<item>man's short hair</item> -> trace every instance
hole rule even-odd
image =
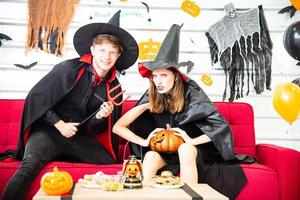
[[[100,34],[93,38],[92,46],[99,44],[103,44],[104,42],[108,42],[112,44],[118,48],[121,53],[123,52],[123,49],[120,42],[119,38],[116,37],[116,36],[108,34]]]

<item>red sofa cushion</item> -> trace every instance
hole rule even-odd
[[[0,111],[0,152],[2,152],[6,150],[7,149],[16,149],[18,138],[20,126],[20,121],[21,119],[24,102],[24,100],[1,100]]]
[[[238,196],[237,200],[251,200],[256,199],[256,200],[260,199],[262,200],[267,199],[278,200],[280,196],[279,192],[279,188],[278,175],[277,171],[265,165],[257,164],[243,164],[241,165],[246,175],[248,181],[246,185],[243,190],[242,190]]]
[[[229,103],[219,102],[214,102],[219,112],[223,115],[230,125],[233,133],[234,149],[235,153],[244,154],[250,155],[256,158],[257,157],[255,147],[255,139],[254,118],[254,114],[251,105],[244,103],[233,102]]]

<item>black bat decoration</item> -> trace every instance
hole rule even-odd
[[[12,40],[10,37],[2,33],[0,33],[0,48],[2,45],[2,40]]]
[[[285,7],[278,12],[280,14],[282,14],[288,12],[290,13],[290,18],[292,18],[295,14],[296,10],[297,11],[295,7],[291,6],[286,6],[288,7]]]
[[[178,67],[187,66],[187,73],[188,75],[190,71],[191,73],[192,68],[193,70],[194,63],[188,60],[187,62],[182,62],[178,64]]]
[[[142,4],[146,6],[147,11],[148,15],[150,12],[150,8],[147,3],[143,2],[141,2]],[[152,21],[150,17],[146,20],[150,22]]]
[[[195,43],[192,39],[191,37],[190,40],[194,45]]]
[[[28,70],[29,69],[36,65],[38,62],[34,62],[28,65],[16,64],[13,64],[17,67]]]

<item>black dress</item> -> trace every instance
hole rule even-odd
[[[229,197],[232,199],[237,196],[239,192],[243,187],[247,180],[242,169],[239,164],[233,164],[229,162],[225,162],[220,154],[217,149],[212,142],[202,144],[196,146],[197,152],[197,157],[196,159],[198,175],[198,183],[206,183],[218,191]],[[201,130],[192,123],[186,124],[181,127],[175,119],[175,116],[167,112],[160,114],[152,114],[153,116],[154,122],[158,127],[165,128],[168,122],[172,127],[178,127],[185,131],[192,138],[194,138],[204,134]],[[162,157],[167,164],[167,166],[159,170],[158,173],[159,175],[162,170],[168,170],[175,174],[179,172],[179,158],[178,153],[161,153]]]

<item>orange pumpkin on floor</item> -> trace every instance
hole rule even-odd
[[[184,143],[184,140],[179,136],[174,135],[174,132],[176,131],[170,130],[162,130],[158,132],[157,132],[156,136],[153,137],[150,142],[150,146],[151,150],[159,152],[168,153],[173,153],[177,151],[180,144]]]
[[[68,193],[72,188],[73,186],[73,181],[72,176],[68,173],[69,172],[59,171],[57,167],[54,167],[53,172],[48,172],[44,174],[40,182],[40,185],[43,191],[48,194],[51,195],[60,195]]]

